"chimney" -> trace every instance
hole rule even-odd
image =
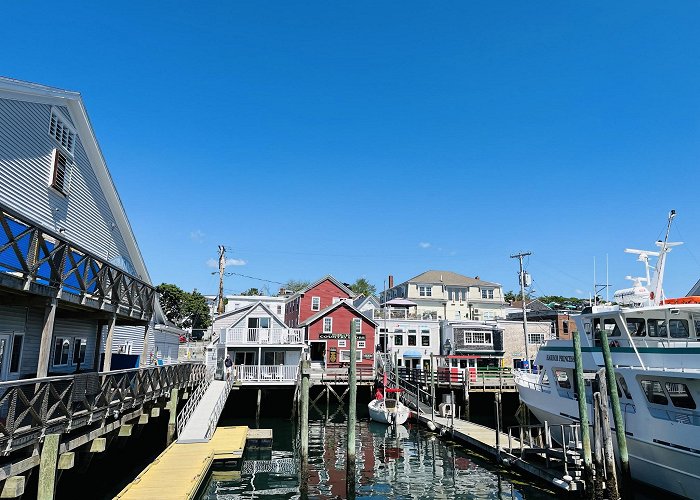
[[[394,280],[393,275],[389,275],[388,278],[388,285],[389,289],[393,288],[394,284]]]

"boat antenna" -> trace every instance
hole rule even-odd
[[[683,244],[680,242],[669,242],[668,239],[673,219],[676,217],[676,210],[671,210],[668,216],[667,227],[663,241],[657,241],[656,245],[660,248],[659,255],[656,265],[654,275],[650,284],[650,297],[651,305],[658,306],[662,300],[663,290],[663,282],[666,258],[666,254],[671,251],[672,247]]]

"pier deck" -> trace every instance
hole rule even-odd
[[[130,484],[114,498],[121,499],[141,499],[146,498],[150,500],[167,499],[192,499],[197,492],[209,469],[214,460],[238,459],[242,457],[248,434],[248,426],[218,427],[209,442],[185,443],[174,442],[160,455]]]

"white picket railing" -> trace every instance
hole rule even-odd
[[[239,365],[235,367],[234,375],[235,380],[244,383],[254,382],[258,383],[262,383],[266,382],[270,383],[291,382],[296,382],[299,366],[297,365]]]
[[[234,344],[302,344],[304,340],[303,329],[264,328],[238,328],[231,328],[226,331],[226,341],[227,345]]]

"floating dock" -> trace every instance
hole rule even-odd
[[[169,446],[143,471],[114,498],[121,499],[147,499],[151,500],[168,499],[192,499],[198,491],[214,460],[233,460],[242,458],[249,432],[253,432],[252,439],[260,439],[260,431],[251,431],[244,425],[234,427],[218,427],[209,442],[186,443],[175,442]]]

